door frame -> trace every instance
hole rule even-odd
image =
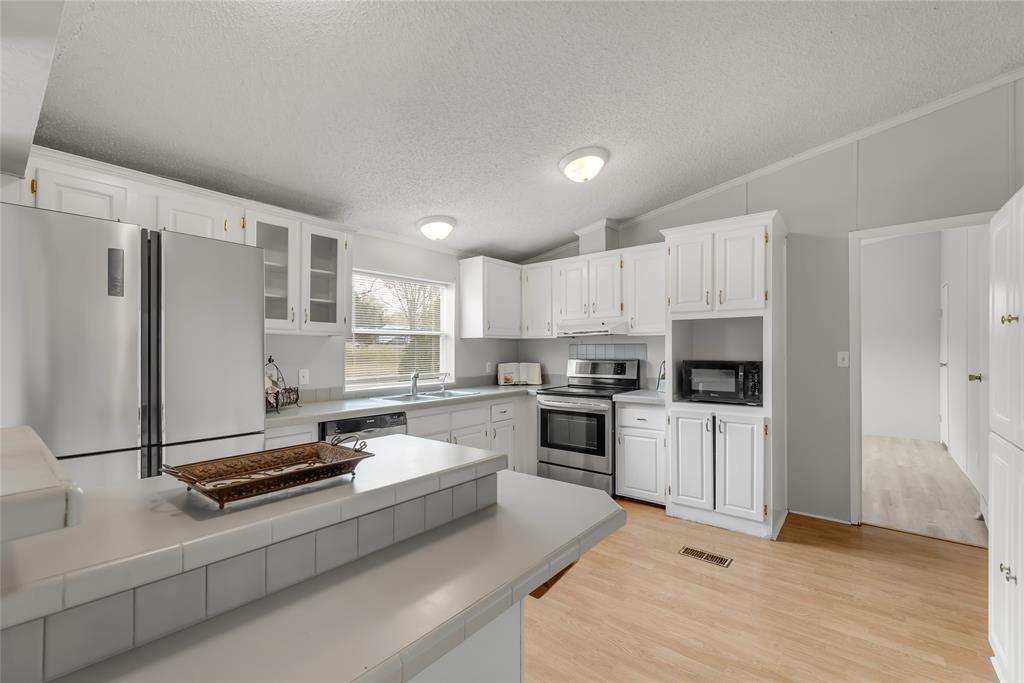
[[[957,228],[971,228],[987,226],[996,212],[991,211],[959,216],[886,226],[877,228],[849,232],[849,273],[850,423],[850,523],[859,525],[862,521],[862,382],[861,331],[861,248],[866,242],[884,238],[928,233]]]
[[[940,285],[940,314],[939,365],[938,369],[939,379],[939,405],[940,423],[939,427],[940,441],[949,453],[949,384],[950,378],[948,365],[949,361],[949,326],[948,322],[949,310],[949,281],[942,281]]]

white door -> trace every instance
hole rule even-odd
[[[628,319],[628,335],[663,335],[665,331],[666,308],[665,281],[666,256],[660,245],[652,250],[639,252],[627,252],[624,256],[625,261],[624,276],[624,297]]]
[[[1024,344],[1024,324],[1014,318],[1022,317],[1024,303],[1018,282],[1024,276],[1021,256],[1024,228],[1019,223],[1023,220],[1015,216],[1015,197],[991,219],[989,236],[990,290],[989,359],[990,371],[989,394],[989,413],[990,429],[1013,443],[1021,445],[1024,428],[1020,423],[1023,354]]]
[[[581,260],[565,263],[559,268],[558,295],[558,305],[559,309],[557,320],[562,321],[578,321],[587,319],[590,305],[588,266],[586,258]]]
[[[298,330],[300,326],[300,303],[299,296],[301,263],[300,256],[301,233],[299,222],[293,219],[262,212],[246,210],[246,243],[264,248],[265,276],[265,325],[267,330]]]
[[[987,389],[989,380],[988,355],[988,229],[983,227],[968,230],[967,279],[967,369],[968,373],[967,394],[967,474],[983,499],[987,501],[988,463]]]
[[[939,407],[940,441],[949,449],[949,356],[948,351],[949,347],[948,304],[949,297],[948,282],[943,282],[940,287],[940,332],[938,370],[939,374]]]
[[[665,499],[664,454],[664,436],[661,432],[630,428],[619,428],[618,433],[616,459],[616,494],[637,499],[663,504]]]
[[[522,304],[523,308],[523,337],[554,337],[552,309],[553,298],[552,293],[552,268],[549,264],[523,268]]]
[[[715,510],[727,514],[756,521],[764,521],[764,418],[752,418],[738,415],[718,414],[716,418],[715,461],[715,479],[716,483]]]
[[[505,454],[508,458],[509,468],[518,471],[522,471],[521,465],[516,457],[514,424],[511,420],[492,424],[491,441],[488,447],[490,450]]]
[[[347,329],[351,280],[346,267],[347,259],[348,235],[326,227],[303,223],[301,227],[302,246],[301,251],[301,309],[300,330],[341,334]]]
[[[109,220],[126,220],[128,190],[126,184],[113,184],[44,168],[38,168],[36,172],[36,207]]]
[[[1014,503],[1014,479],[1020,466],[1014,461],[1024,458],[1024,454],[999,436],[991,435],[989,446],[990,462],[989,505],[989,640],[996,660],[1007,667],[1008,680],[1014,680],[1011,659],[1015,659],[1015,629],[1020,627],[1016,622],[1017,617],[1014,613],[1014,597],[1018,598],[1024,578],[1019,566],[1022,524],[1019,518],[1014,518],[1018,507]],[[1006,579],[1007,570],[1018,577],[1016,584]]]
[[[713,245],[714,239],[712,233],[697,233],[690,235],[682,235],[671,238],[668,242],[668,303],[670,312],[695,312],[712,310],[713,268]]]
[[[624,310],[624,304],[622,296],[622,280],[623,258],[617,254],[589,258],[589,284],[591,300],[589,318],[613,318],[622,317]]]
[[[715,299],[715,310],[763,309],[765,304],[765,240],[766,232],[763,226],[754,226],[716,232],[714,237],[715,275],[716,290]]]
[[[485,335],[491,337],[515,338],[521,336],[521,268],[517,265],[489,260],[484,260],[485,312],[486,318]]]
[[[451,441],[456,444],[466,446],[483,449],[488,449],[490,445],[490,433],[486,425],[479,425],[451,430]]]
[[[157,219],[158,227],[177,232],[240,243],[245,242],[242,221],[243,209],[239,206],[235,206],[181,193],[163,192],[157,198]]]
[[[713,416],[711,412],[673,410],[670,414],[670,465],[669,498],[670,502],[709,510],[714,508],[714,453]]]

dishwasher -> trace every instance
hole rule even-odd
[[[323,422],[319,426],[319,437],[321,441],[329,441],[336,436],[344,437],[355,436],[361,439],[365,439],[394,434],[407,434],[407,420],[405,412],[396,412]]]

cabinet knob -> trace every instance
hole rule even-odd
[[[720,434],[724,434],[724,429],[725,423],[723,420],[719,420],[718,423],[718,431]]]
[[[1010,314],[1006,314],[1000,317],[1001,324],[1008,324],[1019,321],[1019,316]]]
[[[705,305],[710,305],[710,294],[709,290],[705,290]]]
[[[304,322],[307,323],[309,322],[309,313],[308,308],[304,310]]]
[[[294,307],[293,305],[290,309],[290,321],[293,322],[295,321],[295,312]]]
[[[723,294],[723,290],[719,290],[718,295],[718,301],[719,305],[724,303]]]

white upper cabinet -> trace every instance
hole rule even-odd
[[[1024,188],[992,217],[990,225],[990,280],[989,417],[991,430],[1019,447],[1024,448]]]
[[[620,254],[615,253],[608,255],[601,255],[588,258],[590,300],[589,319],[619,318],[624,314],[624,305],[622,297],[622,279],[623,259]]]
[[[764,501],[764,419],[725,414],[716,414],[715,453],[715,511],[754,521],[761,521],[765,518]]]
[[[157,227],[176,232],[240,243],[245,242],[245,235],[242,227],[243,207],[188,194],[161,191],[157,198]]]
[[[590,306],[589,275],[588,263],[586,258],[560,263],[557,287],[557,297],[558,307],[557,320],[566,322],[587,320],[589,316]]]
[[[709,232],[692,232],[671,236],[666,240],[669,263],[668,274],[668,303],[670,312],[699,312],[712,310],[712,291],[714,287],[713,272],[713,253],[714,235]]]
[[[296,331],[300,329],[299,302],[300,274],[300,255],[301,234],[299,221],[267,212],[247,210],[245,217],[247,243],[264,248],[265,276],[265,326],[267,330]]]
[[[554,324],[552,307],[553,303],[552,288],[552,265],[547,263],[522,267],[522,305],[523,315],[522,328],[523,336],[527,338],[541,338],[554,336]]]
[[[101,181],[96,175],[84,171],[81,175],[41,167],[36,170],[35,185],[36,207],[104,219],[127,221],[128,185],[105,177]]]
[[[301,311],[300,330],[342,335],[348,331],[350,322],[350,294],[351,282],[350,261],[348,257],[351,237],[346,233],[328,227],[302,222],[301,229],[302,242],[301,283]]]
[[[624,264],[623,275],[623,295],[628,325],[627,333],[631,335],[663,335],[665,331],[666,308],[665,277],[666,256],[663,245],[659,244],[653,247],[640,250],[628,250],[623,253]]]
[[[519,338],[522,332],[522,266],[486,257],[473,257],[459,262],[460,268],[459,294],[460,336],[464,338]]]
[[[730,310],[763,308],[765,303],[765,247],[767,232],[763,226],[753,226],[715,232],[714,237],[716,302],[716,310]]]
[[[669,500],[674,503],[709,510],[714,509],[714,492],[715,488],[713,414],[709,411],[670,410],[671,461],[670,465]]]

